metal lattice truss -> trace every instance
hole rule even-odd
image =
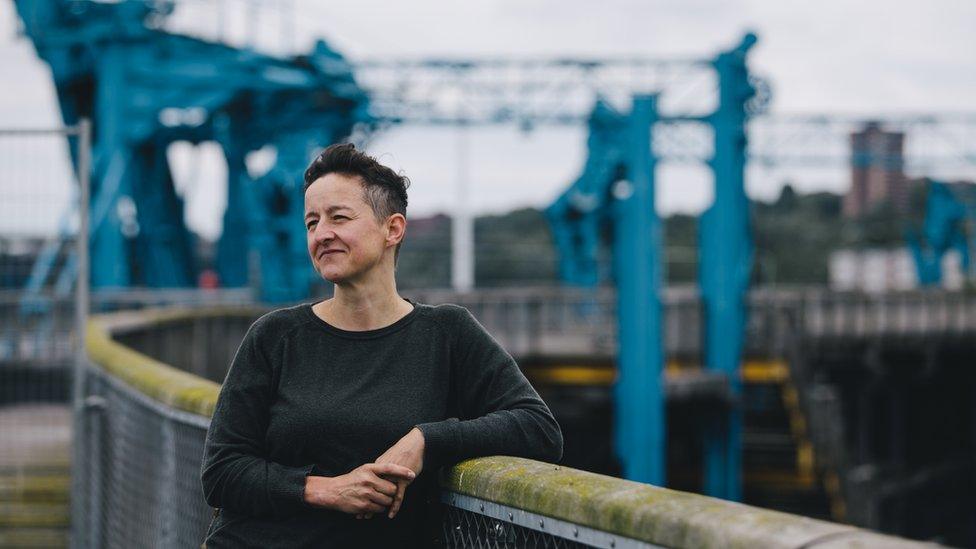
[[[917,114],[880,115],[875,117],[826,115],[779,115],[758,117],[749,126],[749,159],[755,164],[766,166],[789,166],[813,168],[852,164],[850,134],[863,130],[868,123],[876,122],[883,130],[905,133],[904,171],[909,174],[951,178],[976,176],[976,113],[937,114]]]
[[[665,115],[702,116],[715,109],[716,78],[710,62],[694,60],[618,59],[612,60],[554,59],[500,59],[466,60],[431,59],[420,60],[397,59],[393,60],[368,60],[355,62],[357,81],[372,93],[372,114],[378,119],[398,123],[429,125],[451,125],[518,124],[527,129],[537,125],[560,125],[585,123],[597,97],[617,106],[629,106],[631,95],[669,90],[660,98],[659,109]]]
[[[598,97],[618,107],[626,107],[634,94],[659,93],[658,105],[662,119],[655,127],[653,148],[662,162],[701,163],[711,159],[713,138],[707,117],[718,104],[717,79],[711,60],[629,58],[607,59],[495,59],[474,60],[450,59],[406,59],[362,60],[355,63],[356,80],[371,94],[371,113],[381,124],[403,124],[436,126],[515,124],[528,131],[537,126],[585,124]],[[762,80],[755,80],[756,95],[750,102],[749,161],[764,167],[833,168],[850,165],[850,134],[860,130],[869,122],[878,122],[883,129],[906,133],[905,170],[910,173],[952,177],[971,176],[976,172],[976,113],[879,115],[875,117],[813,114],[791,115],[763,113],[770,100],[769,86]]]

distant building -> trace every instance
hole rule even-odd
[[[910,184],[904,173],[904,133],[883,130],[878,123],[868,123],[863,130],[851,134],[851,186],[844,198],[843,207],[843,215],[849,218],[860,217],[877,205],[886,202],[892,206],[896,212],[905,213],[909,210]]]
[[[828,269],[830,289],[838,291],[859,291],[871,293],[914,289],[919,287],[916,266],[910,251],[906,248],[880,249],[859,250],[843,249],[832,252],[829,257]],[[951,250],[942,257],[942,267],[943,277],[941,287],[953,290],[963,288],[965,279],[960,256],[957,251]]]

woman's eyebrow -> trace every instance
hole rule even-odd
[[[325,214],[328,215],[340,210],[344,210],[353,211],[352,209],[346,206],[342,205],[335,205],[337,206],[332,206],[325,210]],[[306,219],[313,215],[317,215],[317,212],[313,211],[309,211],[304,214]]]

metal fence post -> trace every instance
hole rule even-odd
[[[73,432],[70,505],[71,509],[71,547],[85,547],[86,506],[83,499],[87,468],[87,454],[85,446],[87,439],[85,413],[85,383],[86,353],[85,338],[86,322],[89,312],[89,217],[90,183],[91,125],[87,118],[82,118],[75,130],[78,139],[77,154],[77,175],[79,187],[78,211],[79,217],[76,239],[77,268],[75,306],[75,348],[72,379],[72,406]]]

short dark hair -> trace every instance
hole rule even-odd
[[[407,192],[410,182],[408,178],[379,163],[375,158],[357,150],[352,143],[343,143],[329,146],[314,159],[305,171],[303,193],[314,182],[327,174],[336,173],[350,177],[358,176],[362,184],[364,201],[369,204],[376,218],[381,222],[394,213],[406,215],[407,201]],[[401,242],[395,249],[395,264],[398,258]]]

